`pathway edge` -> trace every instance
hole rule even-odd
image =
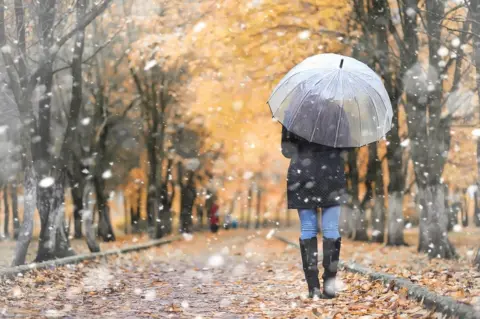
[[[50,268],[54,268],[70,264],[74,264],[89,260],[93,260],[104,257],[135,252],[171,243],[182,239],[182,236],[178,235],[169,238],[154,240],[141,244],[128,246],[116,249],[113,249],[102,252],[82,254],[52,260],[38,263],[32,263],[24,265],[7,268],[0,271],[0,278],[15,276],[34,270],[38,270]]]
[[[376,272],[369,268],[353,262],[344,262],[340,261],[340,265],[347,271],[353,273],[358,273],[367,276],[370,280],[375,281],[379,280],[390,285],[401,288],[406,288],[408,292],[409,298],[414,299],[422,304],[425,308],[437,311],[445,315],[452,316],[464,319],[480,319],[480,312],[476,311],[473,306],[459,302],[451,297],[439,295],[419,285],[415,284],[409,280],[385,273]],[[273,237],[281,241],[298,249],[300,248],[298,243],[293,242],[286,238],[275,234]]]

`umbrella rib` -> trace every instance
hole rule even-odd
[[[371,96],[369,95],[367,90],[363,87],[362,86],[362,90],[364,90],[367,94],[368,97],[371,101],[374,107],[376,115],[377,130],[376,131],[376,139],[378,139],[378,135],[379,119],[377,107],[375,102]],[[387,116],[384,117],[387,118]]]
[[[343,77],[340,82],[342,89],[342,104],[341,109],[342,107],[342,112],[340,112],[340,114],[339,118],[337,122],[337,127],[335,137],[334,147],[336,147],[337,146],[338,134],[340,122],[344,112],[344,96]]]
[[[294,73],[292,74],[286,79],[282,82],[283,79],[279,82],[271,94],[269,98],[270,101],[271,99],[271,97],[279,90],[280,86],[282,86],[294,76],[303,72],[309,71],[312,70],[323,69],[321,68],[313,68],[306,70],[302,70]],[[288,75],[288,74],[289,73],[285,74]]]
[[[349,73],[354,77],[356,77],[359,81],[360,82],[366,86],[369,86],[379,97],[383,102],[383,99],[377,91],[370,85],[365,81],[359,77],[352,73]],[[375,102],[369,94],[367,94],[367,95],[372,102],[372,103],[374,106],[376,112],[377,122],[377,126],[378,128],[379,124],[378,110]],[[387,117],[388,112],[388,109],[385,103],[383,103],[385,108],[386,113],[385,114],[384,126],[383,129],[384,135],[386,134],[385,129],[385,123],[388,116]],[[364,88],[362,88],[364,91],[368,93],[368,91]],[[378,129],[376,139],[378,139]]]
[[[275,112],[272,111],[273,115],[274,118],[276,114],[280,108],[280,107],[283,103],[295,90],[300,84],[314,77],[314,76],[318,74],[316,73],[311,76],[298,83],[291,91],[287,94],[286,95],[279,104],[279,106]],[[301,101],[303,102],[304,97]],[[287,130],[289,129],[286,126]],[[269,105],[271,108],[270,104]],[[308,91],[307,93],[309,93]]]
[[[362,133],[362,125],[361,118],[360,105],[355,94],[354,95],[354,99],[357,105],[359,117],[359,122],[358,120],[359,126],[359,137],[361,140],[360,144],[362,145],[363,144]]]
[[[322,112],[323,108],[318,112],[317,118],[313,127],[312,133],[310,138],[309,141],[311,142],[313,141],[313,137],[315,133],[315,129],[318,121]],[[323,93],[333,81],[340,72],[338,72],[335,76],[334,75],[330,81],[327,86],[325,86],[324,90],[321,92]]]
[[[367,86],[371,88],[379,97],[383,102],[384,100],[377,90],[373,88],[370,84],[361,78],[359,77],[354,73],[353,73],[346,71],[347,72],[358,79]],[[388,111],[387,104],[385,103],[383,103],[385,110],[385,114],[389,114],[389,109]],[[383,83],[382,84],[383,86]],[[388,94],[387,95],[388,97]]]
[[[297,109],[296,110],[292,120],[289,126],[288,128],[287,126],[287,130],[291,130],[290,129],[296,118],[299,112],[299,108],[300,109],[303,102],[310,92],[315,88],[317,84],[323,80],[326,76],[316,82],[312,87],[312,88],[309,89],[301,100]],[[309,79],[313,77],[313,76],[309,78]],[[329,72],[328,76],[330,74]],[[292,91],[293,93],[293,90]],[[283,101],[282,102],[283,104]]]
[[[292,94],[296,87],[302,83],[307,81],[318,74],[319,73],[315,73],[297,84],[294,89],[291,90],[282,100],[279,104],[280,105],[284,104],[283,103],[287,98],[289,96]],[[273,115],[274,118],[276,114],[280,108],[279,106],[276,111],[275,109],[275,112],[272,111]],[[295,73],[295,75],[300,73],[306,71],[303,71]],[[335,70],[330,70],[330,71],[327,75],[334,71]],[[276,89],[277,90],[279,87],[276,88]],[[291,78],[290,76],[289,80]],[[270,95],[273,96],[273,95],[274,94]],[[269,100],[270,101],[271,97]],[[303,98],[302,101],[303,103]],[[319,69],[318,67],[317,69]],[[308,91],[307,93],[309,93]],[[292,76],[293,78],[293,75]],[[271,109],[271,106],[270,107]]]

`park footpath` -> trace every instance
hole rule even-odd
[[[56,267],[49,265],[3,277],[0,287],[0,318],[341,318],[444,318],[447,311],[440,306],[434,307],[412,296],[412,288],[402,286],[402,280],[385,280],[381,277],[375,277],[380,271],[372,271],[378,266],[364,267],[351,260],[363,250],[355,249],[356,243],[345,241],[344,267],[338,277],[339,297],[333,300],[311,300],[306,297],[306,289],[299,253],[295,245],[295,232],[252,231],[236,230],[216,234],[202,233],[184,236],[177,240],[139,249],[132,249]],[[470,304],[448,297],[453,311],[459,311],[458,318],[476,318],[475,304]]]

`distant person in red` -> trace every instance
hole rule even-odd
[[[219,227],[219,216],[218,212],[219,210],[219,206],[214,202],[211,207],[209,214],[210,218],[210,230],[214,233],[216,233],[218,231]]]

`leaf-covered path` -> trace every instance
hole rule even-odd
[[[422,318],[435,317],[415,302],[407,300],[405,291],[393,291],[379,283],[372,283],[362,276],[342,272],[339,280],[342,290],[338,299],[312,301],[305,298],[305,287],[298,251],[274,239],[268,239],[267,232],[224,231],[218,235],[206,234],[196,234],[187,240],[137,253],[50,270],[28,273],[18,279],[1,282],[0,291],[0,316],[6,317],[117,318]]]

